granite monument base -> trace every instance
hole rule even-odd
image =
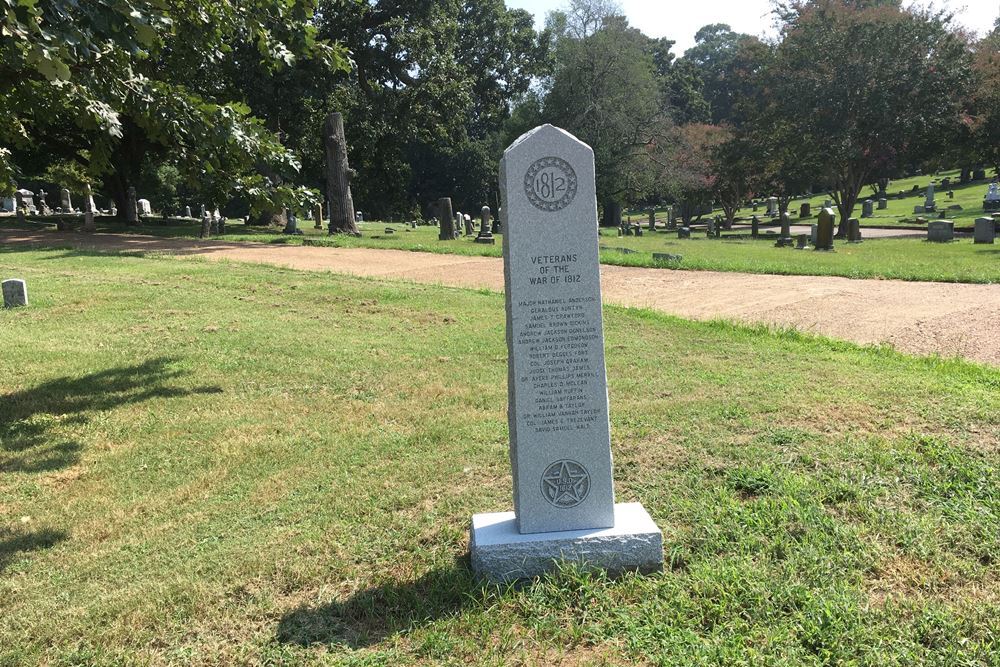
[[[514,512],[474,514],[470,531],[470,548],[472,569],[477,578],[493,582],[504,583],[540,576],[553,570],[558,562],[576,563],[588,569],[602,569],[614,574],[632,571],[650,573],[662,570],[663,562],[662,533],[640,503],[619,503],[614,506],[615,527],[610,528],[522,534],[518,530]]]

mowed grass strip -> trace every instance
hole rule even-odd
[[[931,243],[922,238],[869,238],[859,245],[836,240],[834,253],[806,251],[774,247],[780,226],[762,227],[760,239],[751,239],[746,228],[724,232],[722,239],[707,239],[702,228],[694,230],[692,239],[678,239],[676,232],[645,232],[642,237],[618,237],[616,229],[600,229],[601,262],[605,264],[689,270],[707,270],[763,274],[836,276],[860,279],[866,278],[990,284],[1000,283],[1000,244],[973,244],[972,238],[962,238],[950,243]],[[250,227],[240,224],[229,224],[225,235],[213,238],[229,241],[332,247],[382,248],[457,255],[501,257],[502,237],[497,235],[495,245],[475,244],[473,235],[446,242],[438,240],[438,227],[422,226],[413,229],[403,223],[361,222],[362,237],[330,236],[307,221],[300,226],[304,236],[287,236],[274,229]],[[197,239],[201,224],[176,220],[171,224],[152,223],[130,228],[104,218],[98,222],[99,231],[113,233],[138,233],[166,237]],[[654,259],[654,253],[682,255],[681,262],[662,262]],[[969,192],[983,190],[985,186],[979,183],[963,187]],[[814,218],[800,220],[793,216],[793,223],[805,225],[815,222]],[[9,218],[0,223],[5,228],[19,228]],[[981,209],[978,214],[962,222],[971,225],[974,219],[983,215]],[[871,219],[871,224],[884,224],[884,220]],[[660,227],[665,223],[665,216],[660,215]]]
[[[1000,655],[1000,371],[956,361],[921,359],[793,334],[715,323],[692,323],[643,311],[605,309],[617,499],[642,501],[665,532],[666,572],[611,580],[570,570],[520,589],[502,590],[476,585],[466,568],[467,525],[472,512],[509,509],[503,296],[255,266],[54,251],[0,252],[0,273],[26,278],[32,305],[0,316],[0,664],[410,664],[989,665]]]

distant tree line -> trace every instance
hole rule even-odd
[[[759,196],[777,195],[783,211],[792,196],[809,191],[829,191],[845,222],[865,187],[883,188],[888,180],[913,169],[1000,167],[1000,25],[980,40],[957,29],[947,11],[904,8],[899,0],[795,0],[775,3],[780,35],[771,43],[718,24],[699,29],[693,47],[678,57],[670,40],[650,38],[629,24],[614,0],[571,0],[537,31],[528,12],[507,9],[501,0],[111,0],[100,3],[41,0],[10,3],[0,25],[0,189],[34,179],[77,188],[88,182],[123,209],[129,186],[168,211],[196,201],[266,214],[287,205],[303,207],[324,196],[322,127],[329,111],[345,116],[355,199],[369,217],[408,218],[429,215],[428,203],[450,195],[459,211],[497,204],[496,164],[505,145],[533,126],[547,121],[573,132],[596,150],[599,199],[604,209],[672,202],[687,219],[715,204],[732,217],[744,201]]]

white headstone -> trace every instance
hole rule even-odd
[[[503,247],[507,320],[509,424],[515,512],[474,516],[471,541],[473,569],[485,578],[507,580],[538,575],[559,558],[582,560],[593,566],[617,570],[655,570],[662,566],[662,535],[640,504],[614,504],[600,278],[594,158],[591,148],[561,129],[546,124],[521,137],[505,151],[500,170],[504,239]]]
[[[26,283],[23,279],[8,279],[0,283],[0,288],[2,288],[3,304],[5,308],[10,308],[22,306],[26,306],[28,302]]]
[[[148,216],[152,214],[150,201],[146,199],[138,199],[137,201],[138,211],[140,215]]]

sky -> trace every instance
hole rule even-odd
[[[727,23],[734,31],[760,36],[774,36],[776,32],[770,12],[772,5],[770,0],[619,0],[631,24],[652,37],[666,37],[675,41],[674,53],[681,54],[694,43],[694,35],[700,27],[713,23]],[[991,29],[1000,12],[1000,0],[935,0],[934,6],[956,11],[959,22],[971,30],[981,33]],[[561,8],[569,3],[565,0],[505,0],[508,7],[525,9],[533,13],[539,26],[543,24],[545,15],[551,10]],[[929,6],[928,0],[917,0],[918,5]]]

